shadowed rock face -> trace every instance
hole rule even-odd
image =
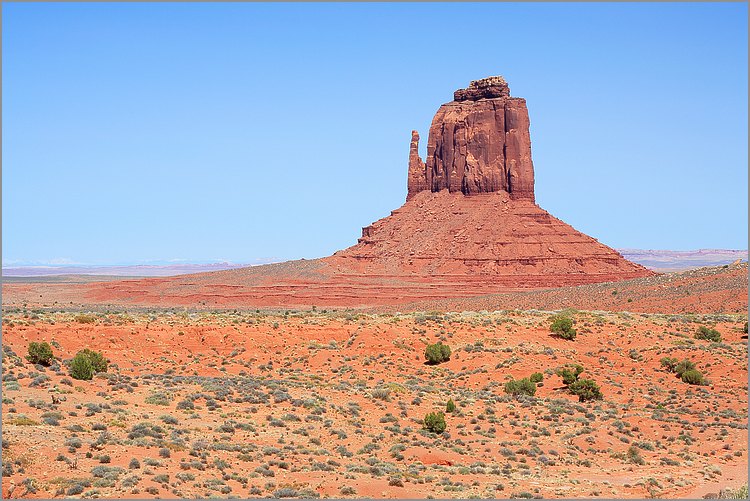
[[[456,90],[453,101],[441,106],[433,119],[429,133],[426,163],[422,163],[417,151],[419,137],[413,132],[411,145],[407,200],[422,190],[460,192],[466,195],[504,191],[510,194],[512,199],[534,200],[534,175],[530,144],[528,111],[524,99],[510,97],[509,87],[502,77],[491,77],[473,82],[467,89]]]

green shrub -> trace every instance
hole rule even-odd
[[[542,382],[544,377],[542,373],[541,373],[535,372],[537,373],[532,373],[530,377],[529,378],[532,383],[538,383]]]
[[[91,350],[87,348],[79,352],[79,354],[83,354],[88,357],[93,367],[95,372],[106,372],[108,367],[108,362],[104,357],[102,353]]]
[[[438,343],[429,345],[426,348],[425,353],[425,357],[430,364],[438,364],[442,362],[448,361],[450,359],[451,351],[450,347],[439,342]]]
[[[700,326],[694,337],[699,340],[708,340],[714,342],[721,342],[721,335],[718,331],[714,329],[710,329],[704,326]]]
[[[446,430],[447,426],[445,420],[444,414],[441,412],[433,412],[427,414],[423,420],[424,428],[430,431],[438,434],[442,433]]]
[[[576,331],[573,327],[573,320],[569,317],[561,315],[556,315],[554,318],[550,328],[553,333],[562,338],[568,340],[573,340],[576,336]]]
[[[455,412],[456,408],[456,406],[453,400],[451,399],[450,398],[446,405],[446,411],[447,413],[451,413]]]
[[[704,378],[701,372],[694,369],[690,369],[685,371],[680,375],[680,379],[684,382],[694,385],[701,385],[705,383]]]
[[[73,379],[82,380],[89,380],[93,379],[94,371],[93,367],[89,358],[79,353],[72,360],[70,364],[70,374]]]
[[[105,372],[107,369],[107,362],[101,353],[93,351],[89,349],[85,349],[78,352],[72,360],[70,364],[70,371],[71,375],[74,379],[85,380],[91,380],[94,374],[100,372]]]
[[[674,372],[679,362],[678,359],[671,357],[665,357],[660,360],[661,366],[670,372]]]
[[[33,364],[39,364],[45,366],[50,366],[54,358],[53,352],[51,346],[46,342],[31,342],[28,347],[28,351],[27,360]]]
[[[155,392],[150,395],[144,399],[145,403],[153,405],[160,405],[165,406],[170,405],[171,401],[172,401],[171,397],[167,394],[163,392]]]
[[[568,390],[574,395],[578,396],[580,402],[584,402],[590,400],[600,400],[604,397],[599,387],[593,380],[587,379],[579,379],[568,386]]]
[[[681,378],[683,374],[688,371],[697,370],[695,365],[691,360],[685,359],[680,362],[675,366],[674,371],[677,375],[677,376]]]
[[[525,395],[534,396],[536,389],[536,384],[532,382],[529,378],[524,378],[519,380],[513,380],[506,382],[504,389],[505,393],[516,396],[521,395]]]
[[[562,378],[564,385],[568,386],[578,380],[580,375],[584,370],[583,366],[579,364],[575,364],[568,367],[562,367],[557,370],[555,374]]]
[[[701,385],[706,383],[706,382],[701,372],[697,370],[696,366],[692,361],[685,359],[679,362],[674,358],[666,357],[661,360],[661,365],[671,372],[675,373],[677,377],[688,384]]]

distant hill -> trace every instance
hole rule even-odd
[[[134,277],[157,277],[227,270],[272,263],[274,261],[268,260],[263,263],[246,264],[226,263],[196,264],[157,265],[107,266],[43,266],[9,267],[1,269],[3,276],[24,278],[81,275],[125,278]],[[617,249],[625,258],[658,272],[680,271],[708,266],[717,266],[731,263],[739,259],[748,261],[748,250],[703,249],[686,251],[626,249]]]
[[[197,264],[152,265],[94,266],[41,266],[3,267],[2,271],[3,277],[36,277],[70,275],[88,275],[130,277],[151,277],[168,276],[224,270],[254,266],[255,264],[240,264],[223,262],[225,263]],[[258,264],[264,264],[268,262]]]
[[[660,250],[617,249],[625,258],[658,272],[680,271],[709,266],[716,266],[733,263],[737,260],[748,261],[748,250],[703,249],[686,251]]]

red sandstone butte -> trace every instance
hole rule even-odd
[[[357,245],[337,253],[327,260],[335,263],[340,274],[353,270],[372,275],[393,276],[401,275],[431,277],[436,287],[449,282],[455,287],[469,289],[472,280],[478,290],[487,286],[519,288],[549,287],[621,280],[649,276],[654,273],[623,258],[620,254],[550,215],[535,203],[528,110],[524,99],[511,97],[509,87],[503,78],[497,76],[471,82],[469,88],[455,91],[453,101],[442,105],[433,118],[428,138],[427,161],[423,163],[418,153],[419,134],[413,130],[410,146],[406,204],[389,216],[365,228]]]

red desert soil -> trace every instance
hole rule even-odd
[[[512,309],[534,309],[555,310],[569,307],[588,310],[677,313],[746,312],[748,307],[748,265],[744,263],[658,275],[618,282],[531,290],[501,289],[502,293],[480,282],[471,287],[470,276],[464,277],[462,283],[436,281],[423,277],[397,279],[362,275],[349,277],[348,285],[330,283],[320,278],[331,271],[330,260],[304,260],[232,270],[174,277],[88,283],[3,283],[3,302],[5,306],[114,308],[119,307],[148,307],[235,308],[245,309],[286,307],[290,308],[333,307],[362,308],[374,311],[409,311],[432,310],[448,311]],[[302,277],[294,281],[287,279],[291,275]]]
[[[429,310],[448,311],[518,309],[558,310],[568,308],[587,310],[621,311],[659,313],[714,313],[723,312],[742,313],[748,311],[748,262],[716,267],[703,268],[611,283],[602,283],[552,289],[495,294],[462,299],[451,299],[419,302],[395,307],[379,307],[377,311],[412,311]]]
[[[683,315],[570,312],[579,335],[571,342],[550,335],[550,312],[517,312],[385,315],[319,312],[255,313],[117,312],[90,314],[20,310],[3,315],[3,497],[308,497],[544,497],[667,498],[700,496],[747,484],[747,342],[744,337],[745,314]],[[86,347],[105,353],[110,367],[91,381],[72,380],[64,363],[45,369],[24,360],[30,341],[48,341],[61,361]],[[586,367],[581,377],[594,380],[602,388],[603,400],[581,402],[567,391],[555,369],[576,362]],[[689,385],[661,367],[661,358],[691,359],[709,381],[703,386]],[[525,378],[537,371],[545,376],[534,397],[513,397],[503,392],[507,380]],[[422,420],[427,412],[443,411],[451,398],[458,411],[446,414],[447,434],[437,435],[423,429]],[[450,361],[434,366],[424,364],[425,345],[440,340],[452,347]],[[721,343],[693,339],[702,324],[720,331]]]

